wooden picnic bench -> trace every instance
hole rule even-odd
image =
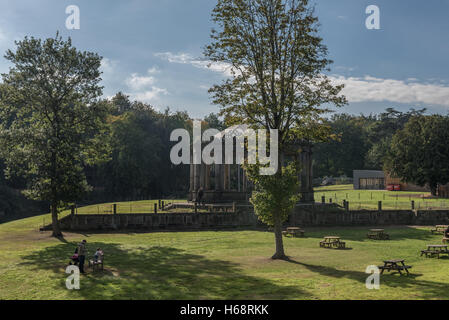
[[[370,239],[377,240],[389,240],[389,234],[385,233],[384,230],[385,229],[370,229],[368,235],[367,233],[367,237]]]
[[[444,234],[445,231],[448,227],[448,225],[436,225],[435,228],[431,229],[431,233],[433,234],[437,233],[438,234]]]
[[[445,237],[442,239],[443,244],[444,243],[448,243],[449,242],[449,238]]]
[[[401,259],[396,259],[398,260],[385,260],[383,266],[378,266],[378,267],[381,271],[381,275],[386,270],[389,272],[394,271],[398,271],[402,276],[402,271],[406,270],[407,275],[409,275],[409,273],[408,269],[412,268],[413,267],[409,265],[405,265],[405,260]]]
[[[334,236],[327,236],[319,243],[320,247],[327,248],[337,248],[341,249],[345,248],[345,242],[340,241],[340,237]]]
[[[303,237],[305,231],[302,229],[298,227],[289,227],[286,229],[287,230],[282,232],[283,235],[289,237],[287,236],[298,237]]]
[[[427,250],[421,250],[421,256],[424,255],[427,257],[425,258],[437,256],[439,260],[440,256],[440,254],[447,254],[449,255],[448,245],[428,245],[427,248]]]
[[[104,254],[97,258],[97,260],[94,259],[90,259],[88,265],[88,267],[92,267],[92,269],[94,272],[97,268],[97,271],[100,267],[103,272],[104,268]]]

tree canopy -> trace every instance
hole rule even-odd
[[[16,42],[16,51],[8,50],[4,57],[12,63],[9,73],[3,74],[3,83],[0,94],[1,112],[1,126],[0,137],[3,148],[2,155],[5,160],[8,175],[13,173],[27,177],[27,188],[26,193],[30,198],[49,201],[52,208],[53,236],[61,236],[57,217],[58,209],[77,199],[89,190],[83,169],[84,165],[93,164],[106,158],[108,149],[101,137],[107,135],[105,123],[106,109],[99,99],[102,94],[102,88],[99,84],[101,56],[90,52],[81,52],[72,46],[70,38],[65,41],[57,34],[55,38],[51,38],[44,40],[26,37],[21,41]]]
[[[402,130],[400,130],[393,136],[390,150],[385,167],[392,174],[406,181],[422,186],[428,184],[431,190],[433,196],[436,192],[438,184],[445,184],[449,182],[449,146],[447,142],[449,139],[449,116],[433,115],[431,116],[414,116],[407,122]]]

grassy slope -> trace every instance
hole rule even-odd
[[[449,199],[434,199],[422,198],[421,195],[429,196],[429,193],[421,192],[400,191],[370,190],[354,190],[352,185],[334,185],[315,188],[315,200],[319,202],[324,194],[327,203],[331,197],[334,202],[341,204],[345,198],[350,204],[350,209],[354,210],[363,209],[377,209],[378,201],[382,201],[382,207],[385,209],[411,209],[411,200],[415,201],[415,208],[423,209],[428,208],[438,209],[441,208],[449,209]]]
[[[428,259],[419,257],[419,252],[427,244],[440,243],[441,236],[432,236],[427,228],[387,228],[393,240],[382,242],[365,239],[366,228],[344,228],[306,229],[307,239],[285,239],[286,251],[293,261],[272,261],[268,258],[273,252],[273,233],[256,231],[184,232],[170,232],[139,234],[66,234],[65,242],[50,238],[48,233],[38,233],[35,228],[42,220],[42,216],[20,220],[0,225],[0,299],[272,299],[447,299],[449,295],[449,259]],[[65,288],[65,266],[77,243],[83,238],[87,238],[90,255],[98,247],[102,247],[106,254],[106,269],[104,273],[90,274],[82,278],[80,291],[70,291]],[[367,276],[364,272],[367,266],[391,258],[404,258],[408,264],[413,265],[413,276],[385,275],[381,277],[381,290],[367,290],[364,284]],[[347,243],[351,250],[332,250],[318,248],[318,242],[324,235],[340,235]]]

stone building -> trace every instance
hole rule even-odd
[[[188,198],[189,201],[196,201],[198,189],[203,188],[203,196],[202,201],[209,203],[242,202],[248,201],[252,190],[252,184],[247,178],[242,166],[237,164],[217,164],[207,165],[203,163],[199,164],[193,164],[191,160],[190,169],[190,184]],[[312,144],[304,141],[297,141],[289,146],[283,153],[283,157],[289,157],[297,161],[302,170],[299,175],[301,199],[300,202],[314,202],[314,198],[312,168]],[[247,130],[247,125],[233,127],[227,130],[243,133]],[[219,134],[221,139],[225,134],[225,130]],[[234,158],[235,156],[235,143],[234,145]]]

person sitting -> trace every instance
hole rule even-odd
[[[197,198],[196,196],[197,203],[201,204],[202,203],[202,199],[204,194],[203,188],[201,187],[200,187],[197,193]]]
[[[449,225],[444,232],[444,236],[445,238],[449,238]]]
[[[69,265],[78,265],[79,261],[78,250],[78,248],[76,248],[74,254],[73,254],[69,263]]]
[[[99,259],[102,260],[103,252],[101,249],[102,248],[97,248],[97,251],[95,252],[94,259],[95,262],[98,262]]]

